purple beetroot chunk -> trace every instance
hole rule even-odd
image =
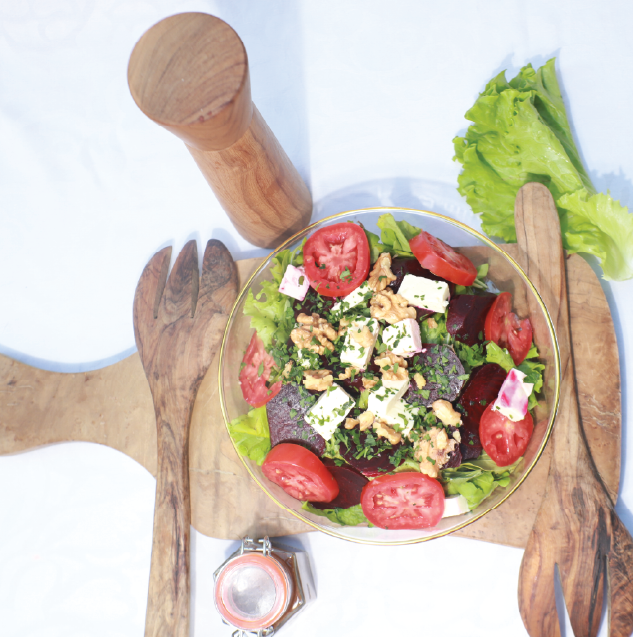
[[[502,367],[494,363],[489,363],[474,369],[459,401],[459,408],[462,413],[462,424],[459,429],[461,437],[460,449],[463,461],[477,458],[483,450],[479,436],[479,425],[483,412],[488,404],[495,400],[507,375]]]
[[[430,407],[435,400],[442,399],[451,402],[456,399],[465,382],[462,378],[465,374],[464,367],[451,346],[435,344],[423,344],[423,351],[413,357],[409,363],[410,379],[410,385],[403,398],[408,403]],[[426,381],[425,387],[419,388],[414,377],[416,373],[420,373]]]
[[[386,472],[392,471],[396,468],[391,461],[390,458],[402,444],[400,443],[391,447],[368,459],[363,457],[357,459],[354,457],[359,448],[363,448],[366,437],[366,432],[360,432],[360,443],[358,448],[354,446],[348,449],[343,442],[340,446],[340,454],[351,466],[357,469],[366,476],[372,477],[384,474]]]
[[[266,404],[266,409],[270,431],[271,447],[281,443],[293,443],[302,445],[320,457],[325,450],[325,440],[304,420],[304,416],[316,402],[316,397],[309,393],[304,387],[290,383],[283,385],[279,393]]]
[[[447,329],[450,334],[454,335],[457,340],[469,346],[483,342],[486,316],[496,297],[494,294],[483,294],[481,295],[458,295],[451,298],[448,306]]]
[[[322,460],[339,485],[339,493],[335,499],[330,502],[318,502],[310,503],[314,508],[321,509],[343,508],[344,509],[360,504],[362,488],[370,481],[359,471],[348,465],[337,466],[334,462],[326,458]]]

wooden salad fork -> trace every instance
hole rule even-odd
[[[152,394],[156,418],[158,459],[153,541],[145,633],[146,637],[188,637],[190,608],[189,547],[191,516],[189,486],[189,430],[196,394],[219,345],[228,316],[238,292],[237,268],[227,248],[218,240],[210,240],[205,250],[201,280],[199,276],[196,241],[189,241],[178,255],[172,271],[167,280],[171,251],[169,246],[154,255],[145,267],[137,286],[134,303],[134,328],[137,347]]]
[[[518,192],[515,207],[517,238],[522,254],[518,260],[545,302],[556,330],[561,360],[560,403],[551,441],[552,449],[550,469],[544,497],[525,551],[519,577],[519,606],[524,623],[531,637],[560,636],[560,629],[555,600],[555,569],[558,565],[563,593],[575,637],[594,637],[599,629],[606,583],[609,602],[609,634],[613,637],[629,637],[633,631],[633,543],[629,533],[615,512],[613,503],[601,480],[588,450],[578,410],[570,335],[564,250],[561,241],[559,216],[549,190],[541,184],[530,183]]]

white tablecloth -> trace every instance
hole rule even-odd
[[[459,165],[453,162],[452,138],[466,129],[464,114],[489,79],[505,68],[510,78],[528,61],[536,67],[556,55],[559,77],[582,156],[597,188],[632,206],[633,153],[631,4],[617,0],[570,2],[495,0],[486,2],[378,0],[199,0],[163,1],[118,0],[32,1],[0,0],[0,352],[22,361],[51,370],[74,371],[99,368],[128,356],[135,349],[131,310],[135,286],[146,262],[157,249],[172,244],[176,254],[188,238],[223,240],[237,259],[264,254],[236,234],[181,141],[148,120],[134,104],[127,87],[127,63],[134,44],[146,29],[169,14],[194,10],[215,14],[228,22],[242,38],[249,54],[253,100],[312,190],[316,219],[344,209],[389,204],[447,212],[479,228],[479,222],[455,190]],[[69,443],[0,459],[0,634],[9,637],[130,637],[143,635],[151,544],[155,481],[139,464],[110,448],[83,443]],[[522,550],[455,538],[396,548],[358,546],[313,532],[289,540],[310,552],[317,580],[319,600],[282,633],[290,636],[430,634],[486,636],[526,635],[515,599]],[[192,635],[229,635],[211,604],[212,572],[237,545],[192,532]],[[633,306],[633,282],[604,284],[616,327],[620,352],[625,426],[633,387],[633,340],[630,329]],[[632,440],[624,425],[621,494],[616,510],[633,532]]]

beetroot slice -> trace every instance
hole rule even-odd
[[[485,322],[488,311],[496,298],[495,294],[482,294],[480,295],[459,295],[451,298],[448,306],[447,323],[447,331],[459,341],[470,346],[484,341]]]
[[[460,449],[463,461],[477,458],[483,450],[479,436],[479,424],[486,406],[497,398],[499,391],[507,375],[506,371],[500,366],[494,363],[488,363],[475,369],[465,387],[459,402],[460,410],[462,414],[462,424],[459,428],[461,438]]]
[[[357,470],[349,466],[344,465],[338,466],[332,461],[328,459],[323,459],[325,465],[332,474],[339,485],[339,493],[337,497],[330,502],[311,502],[310,504],[317,509],[326,509],[341,508],[345,509],[360,504],[362,488],[369,482],[364,475]]]
[[[318,456],[322,455],[325,450],[325,441],[304,419],[305,415],[315,403],[317,399],[304,388],[291,383],[283,384],[279,393],[266,404],[266,409],[270,431],[271,447],[284,442],[299,444],[307,448]]]
[[[392,471],[396,468],[390,460],[390,458],[401,445],[401,443],[394,445],[390,448],[383,451],[370,459],[364,458],[355,458],[356,449],[349,449],[342,443],[340,447],[341,456],[353,467],[357,469],[366,476],[371,477],[384,474],[386,472]],[[363,447],[366,436],[365,432],[360,432],[360,446]]]

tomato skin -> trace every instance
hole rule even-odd
[[[444,511],[444,492],[440,483],[435,479],[418,472],[403,472],[392,475],[382,475],[369,482],[363,489],[361,496],[361,507],[369,522],[381,528],[392,530],[399,529],[417,529],[433,527],[440,521]]]
[[[529,318],[521,320],[512,311],[512,295],[508,292],[502,292],[494,301],[487,314],[484,328],[486,340],[492,341],[502,348],[507,348],[516,366],[520,365],[527,355],[531,347],[533,335],[533,330]]]
[[[239,376],[239,380],[244,399],[253,407],[262,407],[281,390],[282,382],[278,381],[268,388],[266,382],[270,376],[271,370],[274,365],[274,359],[266,351],[261,340],[255,331],[252,337],[243,359]],[[258,372],[262,366],[262,374]]]
[[[533,420],[531,415],[528,411],[523,421],[512,421],[493,408],[493,402],[484,410],[479,427],[479,436],[484,449],[494,462],[500,467],[511,465],[519,459],[525,452],[533,431]]]
[[[265,476],[283,489],[291,496],[302,501],[306,500],[316,502],[330,502],[339,494],[339,485],[320,459],[312,452],[300,445],[289,443],[281,443],[271,449],[262,465],[262,470]]]
[[[305,271],[312,287],[322,296],[335,297],[345,296],[361,285],[368,276],[370,265],[370,254],[368,241],[363,229],[355,223],[339,223],[319,229],[306,241],[303,251]]]
[[[422,230],[418,235],[409,241],[409,247],[422,266],[441,278],[458,285],[469,286],[473,283],[477,276],[477,269],[470,260],[439,239]]]

